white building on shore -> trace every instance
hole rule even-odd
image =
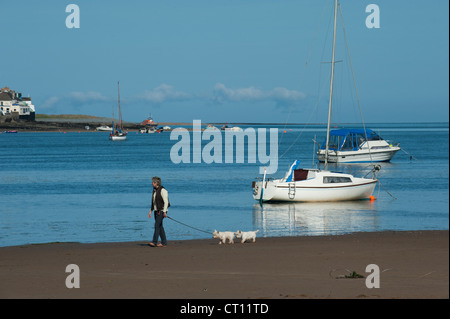
[[[22,97],[22,94],[8,88],[9,87],[5,87],[0,89],[0,116],[8,116],[16,117],[22,120],[35,121],[35,106],[33,105],[30,97]]]

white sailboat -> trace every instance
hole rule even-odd
[[[123,124],[121,112],[120,101],[120,86],[118,81],[118,98],[119,118],[119,124],[115,124],[113,118],[112,128],[111,135],[110,133],[109,139],[112,141],[122,141],[126,140],[127,136],[127,132],[123,132]]]
[[[280,179],[266,180],[266,175],[265,173],[262,181],[253,182],[252,186],[254,199],[263,202],[278,201],[311,202],[343,201],[369,199],[371,197],[377,182],[376,173],[379,169],[379,166],[373,169],[374,178],[360,178],[349,174],[334,172],[327,170],[330,136],[330,130],[332,105],[334,74],[337,12],[337,0],[335,0],[334,15],[334,27],[330,87],[326,144],[325,148],[324,169],[303,169],[299,168],[299,160],[294,162],[284,177]]]
[[[253,182],[253,195],[254,199],[264,202],[272,201],[277,202],[293,201],[294,202],[315,202],[344,201],[368,199],[371,197],[378,179],[359,178],[349,174],[317,169],[300,169],[298,160],[291,165],[291,167],[284,177],[280,179],[268,180],[264,179],[261,181]]]

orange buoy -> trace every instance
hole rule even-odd
[[[375,201],[376,199],[373,195],[369,197],[370,201]]]

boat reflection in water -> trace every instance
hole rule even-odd
[[[297,202],[283,203],[266,203],[262,205],[256,203],[253,207],[253,221],[254,227],[262,232],[261,236],[266,237],[311,235],[334,235],[362,231],[375,231],[379,230],[378,212],[375,210],[373,201],[365,200],[359,201],[337,202],[301,203]]]

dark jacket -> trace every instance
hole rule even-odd
[[[161,194],[161,190],[166,188],[162,187],[164,186],[161,186],[157,189],[153,189],[152,196],[151,206],[151,210],[154,210],[154,206],[156,203],[156,210],[159,211],[163,211],[165,203]],[[167,207],[170,207],[170,203],[168,200]],[[154,203],[154,198],[155,196],[155,201]],[[156,196],[153,195],[155,195],[156,192]]]

